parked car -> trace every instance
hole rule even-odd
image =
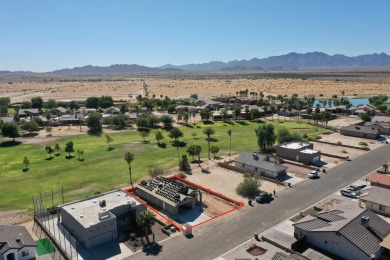
[[[313,179],[320,177],[319,176],[319,171],[318,170],[314,170],[312,171],[308,174],[308,178]]]
[[[353,198],[356,198],[359,194],[360,196],[360,191],[357,190],[352,188],[345,188],[347,189],[343,189],[340,191],[341,195]]]
[[[273,198],[271,193],[264,192],[260,192],[260,194],[259,195],[255,197],[255,201],[259,203],[263,203],[271,201]]]

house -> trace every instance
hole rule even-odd
[[[19,109],[18,114],[20,118],[34,117],[39,115],[39,110],[37,108],[29,109],[21,109],[23,108]]]
[[[75,124],[79,124],[84,121],[83,117],[78,116],[80,115],[74,114],[72,115],[62,115],[58,120],[60,124],[66,124],[64,125]]]
[[[116,115],[120,113],[120,109],[119,109],[116,107],[110,106],[112,107],[107,108],[102,112],[105,114],[112,115]]]
[[[0,122],[14,123],[15,125],[16,121],[15,121],[13,116],[3,116],[5,117],[0,117]]]
[[[36,244],[32,237],[24,226],[4,225],[0,225],[0,260],[19,260],[35,259],[36,255],[35,248],[36,248]]]
[[[385,250],[380,244],[390,233],[390,224],[377,215],[372,211],[368,209],[355,208],[344,211],[340,210],[335,210],[318,213],[314,216],[309,215],[293,224],[294,228],[294,237],[299,240],[302,240],[315,247],[319,248],[344,259],[357,259],[361,260],[368,259],[378,259]]]
[[[390,189],[388,188],[377,186],[373,186],[370,190],[368,194],[360,197],[359,200],[359,205],[361,205],[361,202],[364,202],[366,208],[371,210],[379,214],[387,216],[390,216],[390,200],[388,199],[390,196]]]
[[[390,135],[390,122],[373,122],[373,119],[371,122],[367,122],[366,121],[365,126],[370,126],[375,128],[378,129],[379,133],[379,134],[386,135]]]
[[[236,158],[234,162],[234,166],[239,168],[259,174],[263,176],[275,179],[286,175],[287,166],[280,165],[281,161],[276,158],[260,154],[249,152],[243,152]]]
[[[376,110],[375,106],[369,104],[365,105],[357,106],[353,113],[355,115],[364,115],[375,116],[376,113],[379,113]]]
[[[84,246],[88,249],[93,247],[118,238],[118,231],[125,229],[136,222],[138,214],[146,210],[146,206],[124,192],[120,190],[105,193],[57,206],[58,222],[67,229],[68,232],[74,237]]]
[[[340,127],[340,134],[342,135],[358,137],[372,139],[377,139],[380,135],[379,131],[376,127],[372,126],[365,126],[353,125],[354,124],[347,126]]]
[[[189,209],[193,209],[196,202],[201,202],[201,195],[200,191],[196,188],[183,183],[177,180],[163,177],[158,177],[154,179],[145,180],[141,181],[136,192],[139,197],[147,202],[164,210],[169,213],[174,215],[178,215],[182,211]]]
[[[385,122],[390,123],[390,116],[374,116],[371,121],[372,122]]]
[[[196,106],[200,107],[201,110],[206,109],[210,110],[211,111],[218,109],[220,106],[221,102],[215,101],[208,99],[198,99],[195,103]]]
[[[321,160],[321,152],[316,150],[313,150],[313,144],[309,143],[296,142],[294,141],[275,146],[276,154],[278,156],[282,158],[299,162],[306,163],[313,163]]]
[[[59,115],[63,115],[67,113],[67,109],[63,107],[58,107],[53,109],[52,110],[51,112],[53,112],[51,113],[61,116]]]
[[[176,108],[178,112],[184,112],[193,113],[197,113],[198,109],[197,107],[193,106],[177,106]]]
[[[369,180],[370,184],[373,186],[377,186],[381,187],[388,188],[390,189],[390,175],[378,173],[374,173],[370,175]]]
[[[279,116],[292,117],[294,117],[299,115],[299,111],[295,109],[291,109],[291,110],[290,112],[287,108],[286,110],[283,109],[281,110],[277,113]]]

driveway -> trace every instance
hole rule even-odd
[[[150,258],[159,259],[212,259],[221,255],[227,251],[246,241],[252,237],[254,233],[261,233],[279,223],[330,195],[357,179],[361,178],[374,170],[384,163],[389,162],[390,145],[385,145],[377,149],[369,152],[352,161],[344,163],[329,170],[328,174],[324,174],[319,181],[314,182],[307,180],[301,182],[291,188],[287,188],[279,192],[277,198],[269,204],[256,205],[253,207],[245,207],[232,213],[225,217],[217,219],[210,223],[193,230],[193,237],[190,239],[183,236],[177,236],[176,238],[167,240],[162,243],[160,251],[152,256],[148,256],[141,252],[130,257],[127,259],[146,259]]]

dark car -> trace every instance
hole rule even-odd
[[[257,197],[256,195],[255,201],[259,203],[265,203],[271,201],[273,198],[271,193],[264,192],[260,192],[260,193]]]

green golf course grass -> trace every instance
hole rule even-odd
[[[166,138],[161,141],[167,144],[165,149],[158,147],[154,138],[156,129],[152,129],[146,143],[142,142],[142,138],[136,130],[110,134],[114,140],[111,146],[113,150],[107,151],[108,144],[104,135],[96,136],[86,134],[73,136],[57,140],[62,149],[60,155],[48,160],[49,156],[42,145],[21,144],[8,147],[0,147],[0,211],[22,209],[32,210],[32,195],[48,191],[64,188],[65,202],[90,195],[97,191],[102,192],[111,190],[121,184],[129,183],[128,165],[124,160],[124,152],[131,152],[135,154],[135,158],[131,165],[132,169],[133,182],[146,175],[151,167],[157,167],[166,170],[178,165],[178,158],[176,148],[172,146],[167,130],[161,130]],[[185,136],[179,140],[186,142],[186,146],[179,148],[180,155],[185,154],[187,147],[193,144],[198,144],[202,146],[202,158],[207,158],[207,144],[206,137],[203,133],[203,129],[208,126],[212,127],[215,131],[212,144],[219,146],[221,156],[228,154],[229,150],[229,137],[226,130],[232,129],[232,153],[236,154],[246,150],[258,150],[257,141],[254,130],[263,123],[243,121],[229,124],[218,122],[206,125],[202,123],[194,125],[179,127]],[[275,125],[275,131],[280,125],[290,129],[299,128],[298,134],[318,135],[326,130],[321,127],[316,133],[314,126],[304,123],[284,121],[281,116],[279,123],[275,117],[274,121],[265,121]],[[79,161],[76,151],[73,153],[74,158],[66,159],[67,153],[64,152],[65,142],[73,141],[75,150],[80,149],[84,150],[84,161]],[[23,159],[25,155],[30,159],[29,170],[24,172]],[[191,133],[196,133],[195,138]]]

